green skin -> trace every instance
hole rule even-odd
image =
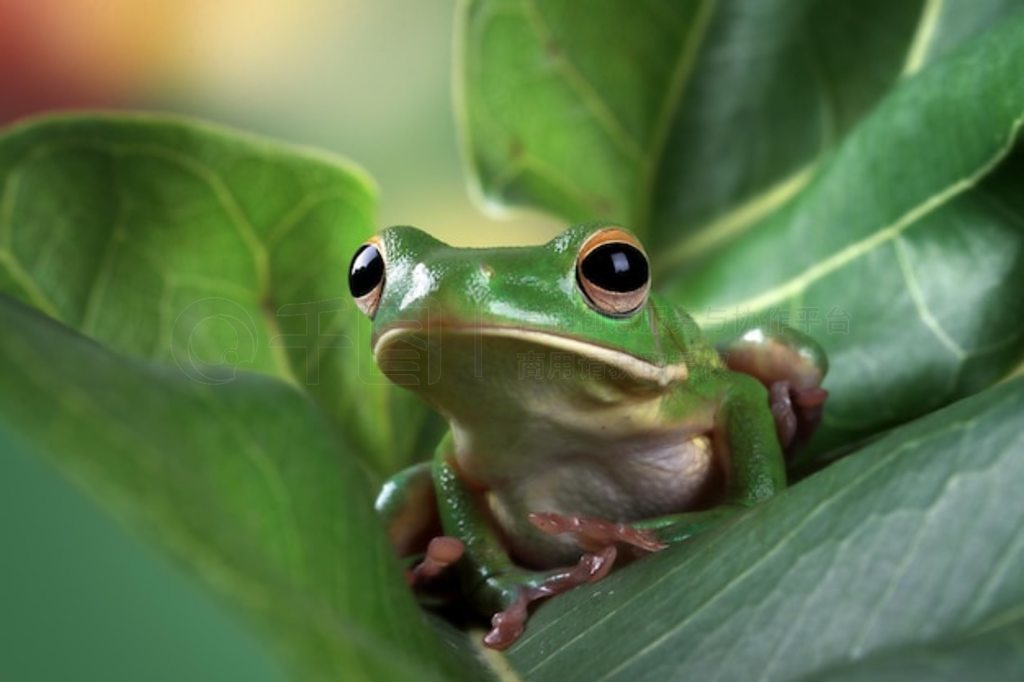
[[[544,534],[526,519],[532,511],[610,520],[648,531],[665,544],[677,543],[778,493],[786,485],[785,462],[764,381],[729,369],[690,316],[650,294],[636,312],[615,316],[598,311],[579,287],[576,261],[583,243],[603,226],[580,224],[541,246],[485,249],[453,248],[412,227],[388,228],[378,238],[386,264],[385,282],[373,320],[373,348],[376,362],[390,379],[418,393],[448,419],[451,427],[431,461],[399,473],[386,484],[376,504],[400,552],[421,551],[430,520],[431,484],[444,534],[461,540],[466,549],[457,566],[466,591],[484,614],[509,608],[526,587],[538,585],[584,553],[572,536]],[[812,340],[786,327],[742,341],[745,359],[769,358],[773,366],[819,382],[825,371],[824,355]]]

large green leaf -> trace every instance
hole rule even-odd
[[[943,641],[920,647],[908,647],[892,652],[885,652],[821,672],[811,678],[825,682],[853,682],[859,680],[870,682],[902,682],[906,680],[948,680],[952,682],[963,680],[1000,682],[1020,676],[1022,653],[1024,649],[1024,625],[1019,620],[953,641]]]
[[[0,429],[49,457],[114,511],[178,554],[209,584],[230,596],[276,637],[284,654],[298,665],[301,679],[447,679],[459,671],[426,625],[400,575],[371,506],[367,480],[355,461],[352,446],[331,429],[313,402],[293,386],[277,378],[242,372],[226,383],[197,382],[177,369],[110,351],[2,295],[0,300]]]
[[[1005,375],[1022,357],[1024,326],[1019,295],[1024,279],[1020,159],[1014,152],[1024,107],[1024,20],[1017,2],[743,2],[532,2],[528,0],[478,0],[463,8],[463,109],[468,129],[467,150],[488,198],[545,207],[569,219],[598,218],[625,222],[650,244],[659,288],[717,334],[767,320],[786,320],[814,335],[830,353],[832,399],[812,450],[821,451],[907,420],[972,392]]]
[[[1024,156],[1017,143],[1024,112],[1024,16],[963,51],[936,64],[891,94],[850,134],[803,193],[735,243],[671,278],[667,291],[673,300],[699,313],[700,320],[730,330],[751,319],[785,319],[812,332],[826,347],[832,368],[827,384],[833,394],[817,447],[839,444],[929,411],[998,380],[1024,357],[1024,304],[1019,294],[1024,284],[1024,198],[1019,189],[1024,178]]]
[[[468,158],[487,197],[497,202],[543,206],[571,220],[610,219],[631,226],[655,248],[676,244],[683,234],[703,233],[706,240],[737,230],[798,191],[812,177],[815,166],[895,82],[1016,8],[1013,0],[985,0],[965,8],[963,3],[872,0],[858,2],[710,0],[672,3],[659,0],[601,0],[581,4],[572,0],[469,0],[462,10],[460,95]]]
[[[368,351],[368,326],[347,295],[346,266],[354,250],[373,230],[374,191],[363,173],[341,160],[171,118],[133,115],[53,118],[16,127],[0,138],[0,292],[7,292],[118,351],[171,364],[198,381],[222,381],[209,373],[219,367],[246,369],[274,375],[310,393],[332,421],[359,446],[355,452],[376,471],[391,472],[413,457],[411,440],[425,414],[410,398],[392,391],[374,367]],[[404,428],[392,429],[389,416],[395,402]]]
[[[30,450],[47,455],[123,519],[142,526],[272,631],[306,678],[405,678],[414,673],[440,677],[452,675],[454,666],[412,602],[372,512],[370,501],[376,478],[413,458],[424,410],[391,392],[366,353],[368,326],[347,295],[345,267],[354,248],[372,232],[373,191],[360,172],[337,160],[180,120],[145,116],[50,118],[18,127],[0,137],[0,293],[7,292],[63,324],[50,323],[5,297],[0,308],[0,424]],[[391,413],[403,416],[403,429],[390,428]],[[95,344],[71,332],[70,327],[101,343]]]
[[[635,563],[594,586],[580,588],[540,608],[522,641],[511,652],[512,661],[527,679],[635,680],[640,679],[803,679],[817,674],[829,680],[840,672],[852,679],[895,670],[944,672],[949,679],[966,668],[989,679],[1021,660],[1021,618],[1024,610],[1024,510],[1018,498],[1024,482],[1024,379],[1016,379],[964,400],[887,435],[868,448],[833,465],[714,532]]]

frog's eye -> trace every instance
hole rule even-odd
[[[647,257],[640,244],[631,234],[620,229],[608,228],[599,231],[590,236],[578,252],[576,273],[578,285],[590,305],[603,314],[615,316],[627,315],[639,309],[645,301],[650,287],[650,271]]]
[[[349,289],[358,307],[367,315],[372,318],[377,311],[385,280],[385,262],[378,242],[374,239],[360,246],[352,258],[349,270]]]

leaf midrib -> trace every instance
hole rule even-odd
[[[650,145],[642,159],[641,174],[637,198],[634,203],[634,214],[631,218],[631,225],[642,237],[648,233],[657,173],[666,149],[675,115],[682,103],[693,75],[698,56],[712,21],[717,0],[703,0],[694,15],[693,25],[683,41],[679,54],[674,63],[665,97],[662,102],[655,119]]]
[[[878,247],[889,242],[947,203],[974,187],[999,165],[1012,152],[1024,120],[1024,112],[1011,125],[1005,141],[994,153],[973,171],[932,194],[905,212],[894,222],[852,243],[782,283],[760,294],[742,300],[724,304],[734,311],[731,317],[715,316],[714,324],[736,320],[741,315],[755,314],[766,310],[806,291],[811,285],[856,260],[868,254]],[[711,313],[704,312],[695,316],[697,323],[703,325],[712,324]]]

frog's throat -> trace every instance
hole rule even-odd
[[[685,362],[663,365],[655,364],[626,352],[555,333],[509,326],[489,325],[445,326],[440,332],[449,335],[469,335],[478,334],[482,336],[513,339],[542,346],[554,350],[569,352],[621,370],[637,380],[654,383],[661,386],[684,382],[688,376],[688,367]],[[413,325],[396,325],[383,331],[373,342],[374,360],[380,365],[380,356],[385,348],[402,337],[415,334],[423,328]]]

